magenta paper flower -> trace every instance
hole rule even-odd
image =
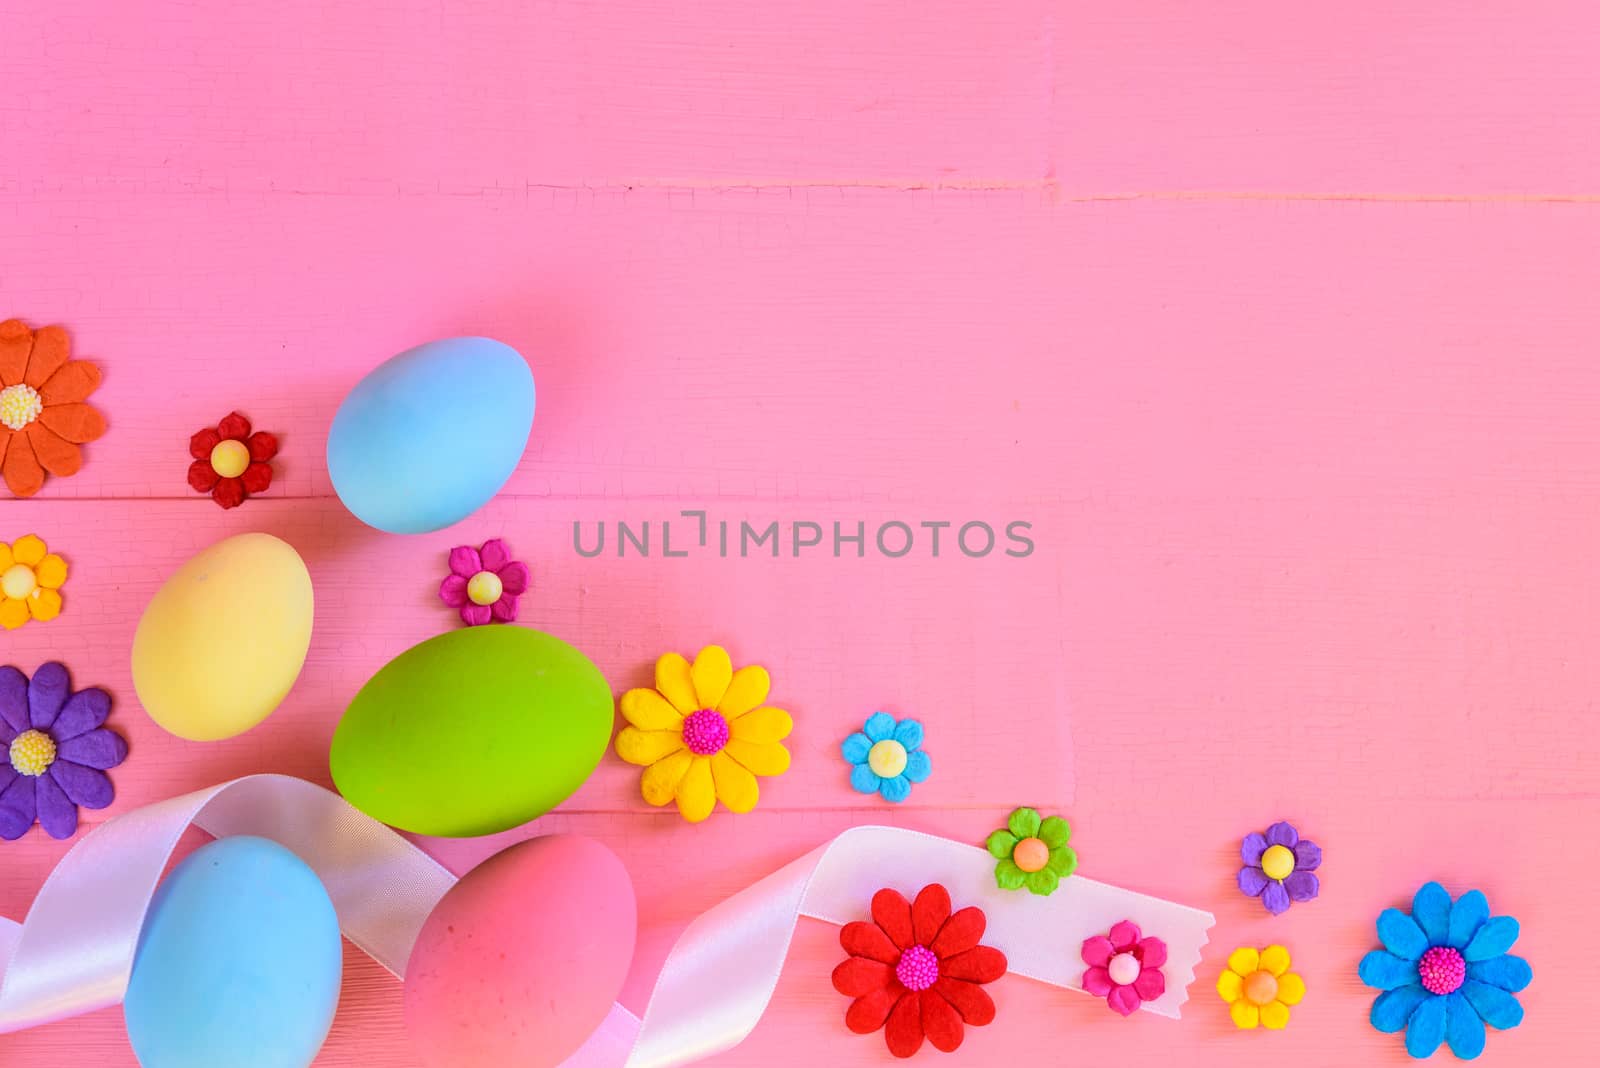
[[[1095,996],[1103,996],[1111,1009],[1126,1017],[1138,1009],[1143,1002],[1159,998],[1165,993],[1165,978],[1161,968],[1166,962],[1168,953],[1166,944],[1158,938],[1141,936],[1140,928],[1130,921],[1122,921],[1111,928],[1109,935],[1096,935],[1084,941],[1080,955],[1087,966],[1082,981],[1083,990]]]
[[[496,538],[486,542],[478,549],[468,546],[459,546],[451,550],[449,557],[450,574],[440,585],[440,596],[446,604],[458,609],[463,622],[470,626],[514,621],[518,614],[518,598],[530,585],[530,572],[526,563],[511,560],[508,548],[503,540]]]
[[[52,838],[67,839],[78,831],[78,808],[103,809],[114,800],[114,788],[105,770],[121,764],[129,748],[121,736],[103,727],[112,703],[104,689],[92,688],[72,693],[68,669],[57,661],[41,665],[31,680],[14,666],[0,667],[0,839],[17,840],[37,821]]]

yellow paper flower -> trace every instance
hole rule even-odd
[[[1283,1029],[1289,1021],[1289,1007],[1299,1003],[1305,994],[1305,984],[1299,975],[1289,971],[1291,960],[1289,951],[1281,945],[1271,945],[1259,951],[1252,947],[1239,947],[1228,957],[1227,967],[1218,978],[1217,991],[1224,1001],[1230,1003],[1232,1020],[1239,1029],[1251,1029],[1261,1026],[1271,1029]]]
[[[0,543],[0,627],[11,631],[34,619],[42,622],[54,619],[61,610],[62,600],[59,590],[67,578],[67,565],[60,556],[48,553],[45,541],[31,534],[18,539],[14,544]]]
[[[717,645],[701,649],[692,665],[679,653],[664,654],[655,665],[655,687],[629,690],[621,698],[620,711],[629,724],[618,733],[614,749],[623,760],[646,768],[641,777],[641,794],[650,805],[663,806],[675,800],[682,816],[691,823],[707,819],[718,801],[736,814],[753,810],[760,796],[756,776],[779,776],[789,769],[791,755],[781,742],[792,730],[793,720],[787,711],[766,704],[771,678],[763,667],[749,665],[734,672],[728,652]]]

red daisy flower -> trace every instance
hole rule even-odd
[[[278,442],[274,435],[264,432],[251,433],[249,419],[234,411],[216,427],[203,429],[192,436],[189,449],[194,460],[189,469],[188,482],[197,492],[210,493],[215,501],[225,509],[236,507],[249,495],[264,492],[270,485],[273,472],[269,462],[278,452]]]
[[[984,911],[970,906],[952,914],[949,894],[941,884],[923,887],[912,904],[892,888],[875,893],[871,906],[872,922],[852,922],[843,927],[839,941],[850,957],[832,972],[832,983],[840,993],[856,998],[844,1014],[848,1029],[862,1035],[883,1027],[888,1048],[896,1057],[912,1057],[926,1038],[936,1048],[947,1053],[961,1046],[965,1025],[982,1026],[995,1017],[995,1004],[981,985],[998,979],[1008,969],[1005,955],[997,949],[978,944],[987,926]]]

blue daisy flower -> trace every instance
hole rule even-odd
[[[909,798],[912,784],[924,782],[932,772],[928,754],[921,749],[924,734],[922,725],[915,719],[898,720],[879,710],[866,719],[862,731],[852,734],[842,743],[841,750],[845,760],[852,765],[850,784],[856,791],[865,794],[878,793],[887,801],[898,803]]]
[[[1359,976],[1365,984],[1383,991],[1375,1000],[1370,1015],[1372,1026],[1384,1033],[1406,1032],[1405,1047],[1413,1058],[1428,1058],[1445,1042],[1459,1059],[1474,1059],[1482,1053],[1486,1039],[1485,1024],[1502,1031],[1519,1025],[1524,1011],[1515,995],[1530,983],[1533,974],[1527,960],[1507,954],[1519,935],[1518,920],[1508,916],[1491,916],[1485,894],[1474,888],[1453,902],[1443,886],[1432,881],[1416,891],[1411,914],[1390,907],[1379,916],[1375,927],[1386,949],[1369,952],[1359,963]]]

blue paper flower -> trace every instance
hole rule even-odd
[[[843,742],[841,748],[844,759],[853,765],[849,782],[856,791],[866,794],[877,792],[887,801],[898,803],[909,798],[912,784],[923,782],[931,772],[930,756],[920,748],[924,737],[922,725],[914,719],[898,720],[880,710],[868,717],[861,732],[854,733]]]
[[[1373,1003],[1370,1020],[1383,1033],[1406,1031],[1406,1050],[1413,1058],[1429,1058],[1445,1041],[1460,1059],[1474,1059],[1485,1049],[1485,1024],[1504,1031],[1520,1024],[1524,1011],[1514,994],[1528,986],[1533,974],[1527,961],[1507,953],[1519,935],[1519,924],[1512,916],[1491,916],[1485,895],[1474,888],[1453,902],[1444,887],[1433,881],[1417,890],[1410,915],[1390,907],[1377,918],[1377,932],[1386,949],[1369,952],[1358,965],[1362,982],[1383,991]]]

